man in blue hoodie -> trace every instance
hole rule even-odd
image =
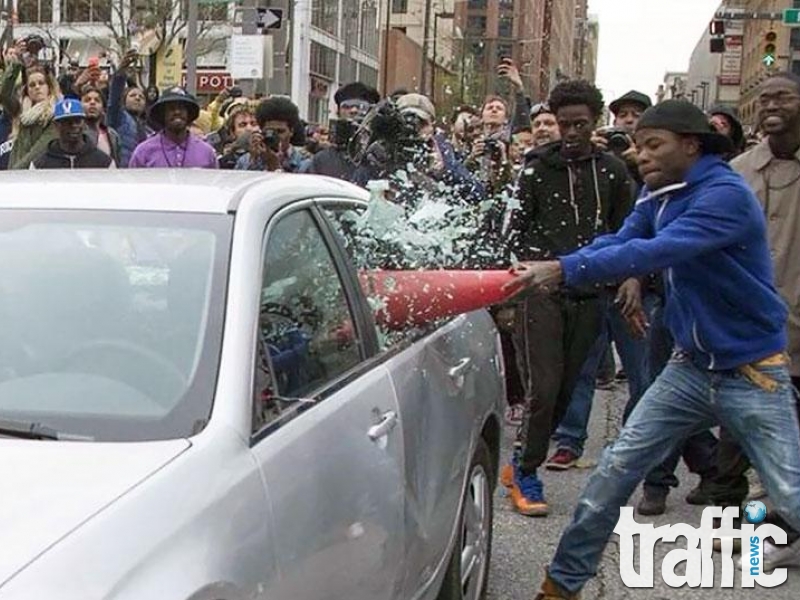
[[[786,308],[775,287],[764,214],[748,185],[718,156],[731,149],[727,138],[711,131],[704,113],[686,101],[668,100],[644,112],[635,133],[640,173],[646,185],[636,207],[617,234],[601,237],[585,248],[556,260],[519,265],[516,284],[540,289],[618,280],[664,270],[667,300],[665,320],[677,345],[672,359],[634,409],[615,443],[607,449],[585,488],[572,521],[563,534],[537,600],[575,599],[586,582],[595,574],[605,546],[624,506],[645,474],[672,453],[688,436],[720,423],[736,437],[757,468],[776,510],[795,528],[800,527],[800,429],[793,414],[794,402],[787,357]],[[642,313],[629,315],[631,323],[642,330],[645,326]]]

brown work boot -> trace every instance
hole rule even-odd
[[[547,573],[541,587],[541,591],[535,596],[534,600],[579,600],[579,593],[571,593],[566,591],[553,581]]]

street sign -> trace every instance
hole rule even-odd
[[[792,27],[800,27],[800,9],[785,9],[783,12],[783,24]]]
[[[258,27],[261,29],[280,29],[282,24],[283,10],[276,8],[258,8]]]
[[[775,56],[771,54],[766,54],[762,59],[763,64],[768,67],[769,67],[773,66],[776,61],[776,57]]]
[[[230,39],[229,72],[236,79],[260,79],[264,77],[264,37],[257,35],[247,35],[233,34]]]

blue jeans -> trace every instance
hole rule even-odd
[[[604,301],[603,327],[599,336],[584,364],[572,394],[569,406],[554,435],[557,449],[567,449],[580,457],[583,453],[600,362],[611,337],[615,344],[628,380],[629,392],[628,406],[633,406],[643,394],[650,381],[647,377],[645,360],[647,345],[645,340],[638,339],[632,336],[624,319],[613,303],[614,296],[608,296]]]
[[[737,371],[711,372],[698,369],[686,355],[676,355],[637,404],[615,443],[606,448],[598,466],[590,477],[576,508],[572,521],[563,534],[549,569],[550,577],[566,590],[575,593],[595,574],[607,542],[619,518],[620,507],[625,505],[646,473],[662,462],[690,436],[717,424],[727,428],[737,439],[757,469],[776,510],[796,529],[800,530],[800,428],[795,417],[795,406],[788,368],[784,366],[759,368],[763,373],[779,383],[777,391],[769,392],[757,386]]]

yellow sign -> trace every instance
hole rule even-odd
[[[183,53],[181,45],[176,43],[166,47],[162,47],[158,52],[156,58],[156,85],[161,91],[172,87],[180,86],[182,82],[183,58]]]

